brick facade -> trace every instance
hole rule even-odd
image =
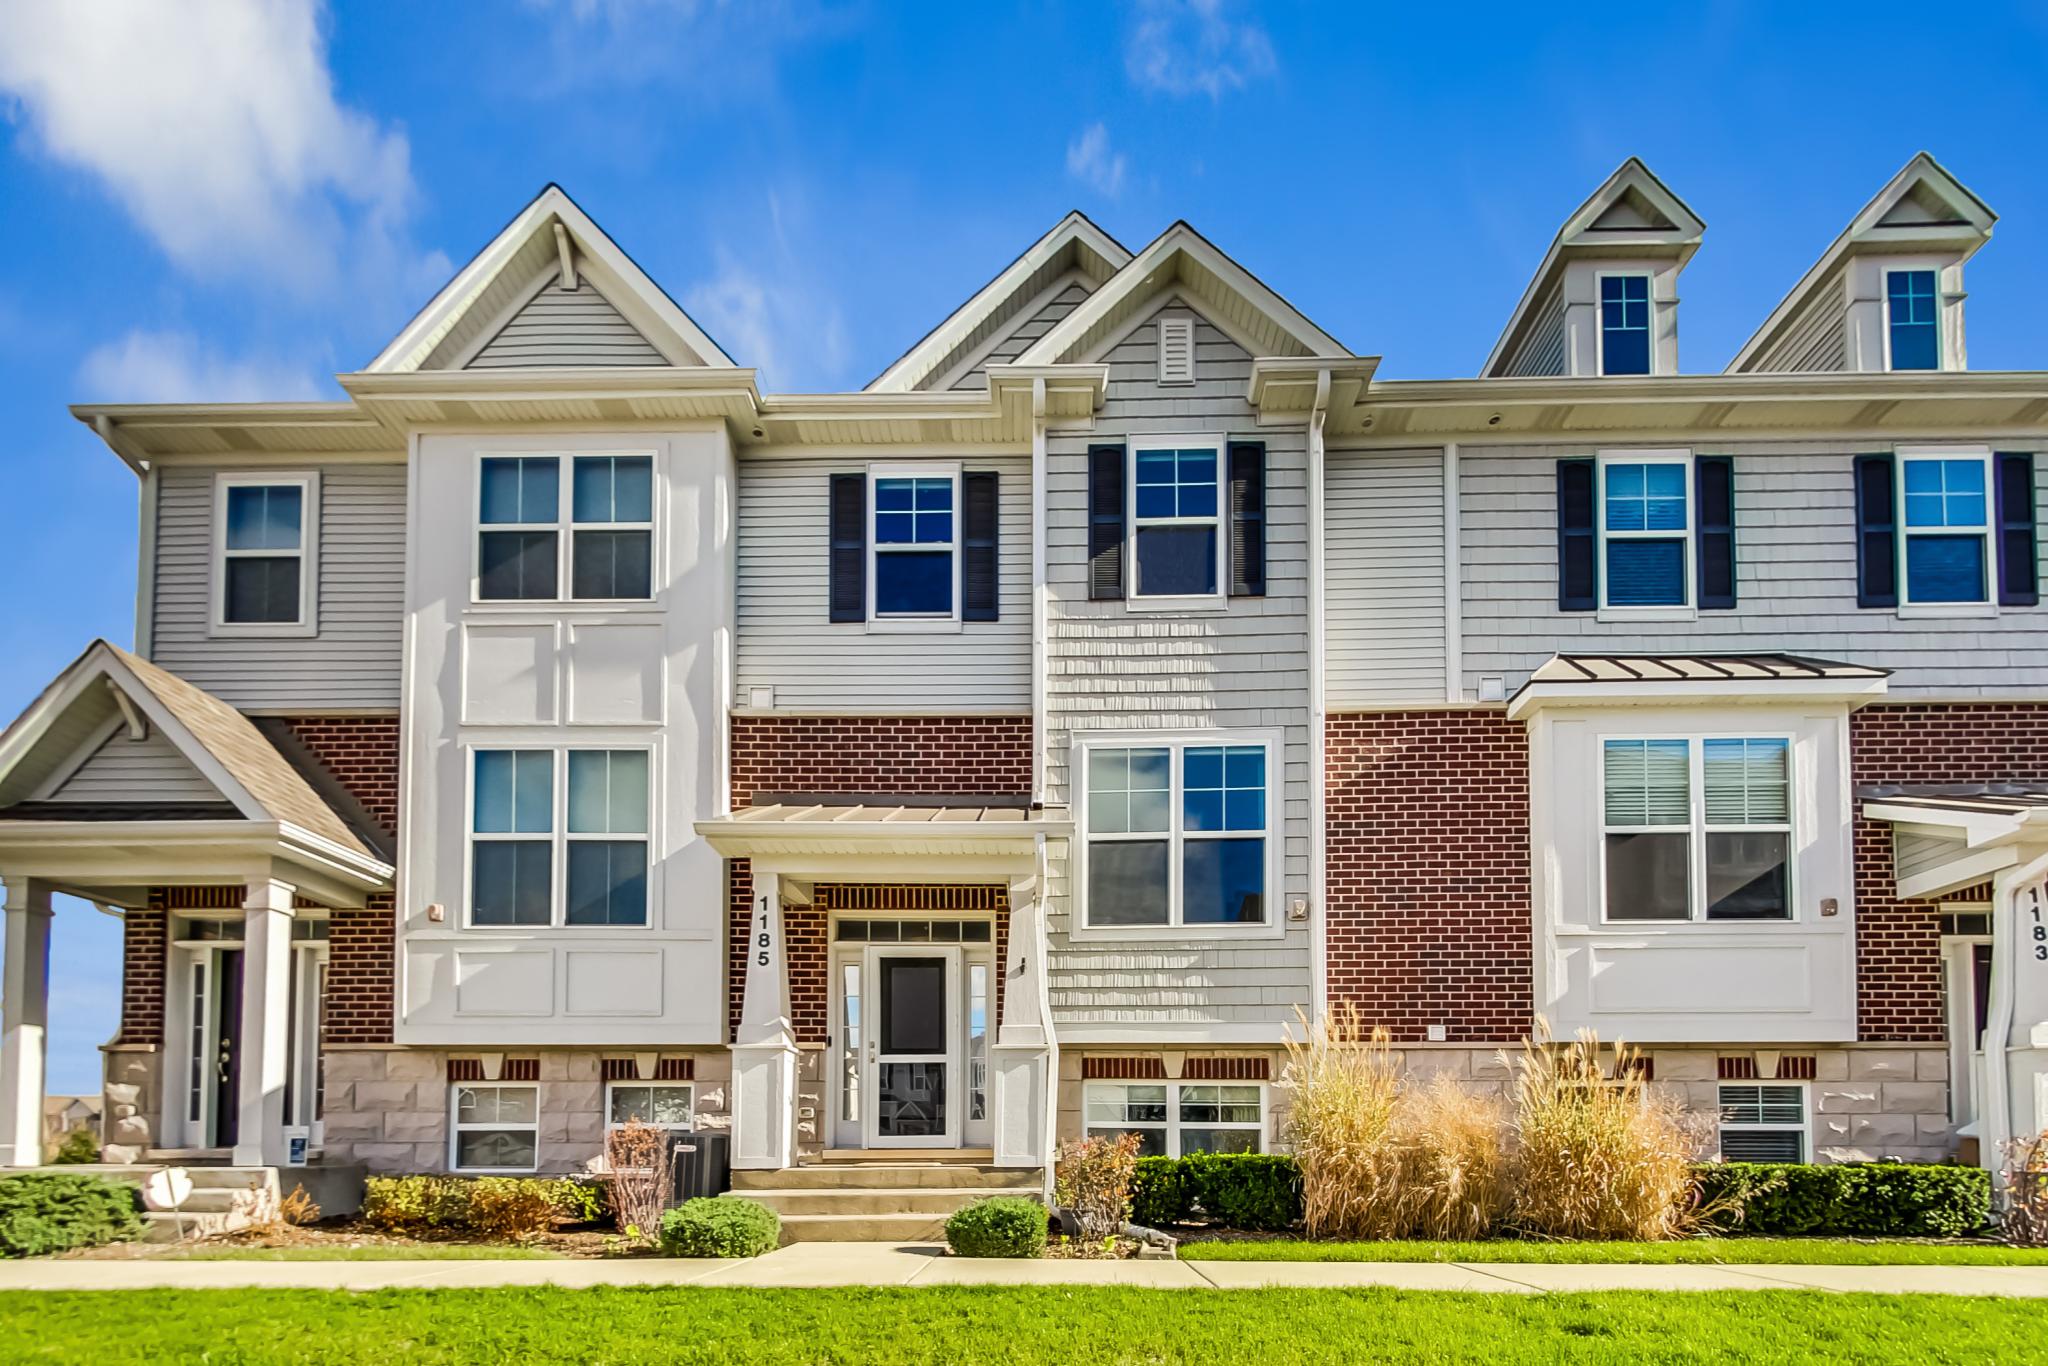
[[[115,1042],[123,1045],[162,1043],[168,946],[168,919],[164,889],[151,889],[149,908],[129,910],[123,918],[123,966],[120,1027]]]
[[[1367,1024],[1386,1024],[1399,1041],[1422,1041],[1429,1025],[1444,1025],[1450,1042],[1505,1042],[1521,1038],[1531,1025],[1534,987],[1530,881],[1528,748],[1524,726],[1497,710],[1466,709],[1332,715],[1327,726],[1327,930],[1330,1001],[1355,1004]]]
[[[732,747],[732,802],[735,808],[751,804],[759,794],[794,792],[1022,797],[1031,790],[1031,720],[1025,717],[734,717]],[[829,1009],[827,922],[823,908],[792,906],[784,915],[785,952],[789,966],[792,1018],[799,1042],[822,1042],[826,1037]],[[730,1029],[736,1032],[740,1017],[753,889],[749,860],[728,860],[728,1009]]]
[[[1851,714],[1851,783],[1958,783],[2048,780],[2048,704],[1878,704]],[[1859,1038],[1868,1041],[1939,1043],[1945,1036],[1939,916],[1933,903],[1900,901],[1891,895],[1894,879],[1891,827],[1858,817],[1854,826]]]

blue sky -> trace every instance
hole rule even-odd
[[[1706,219],[1709,233],[1681,288],[1681,364],[1717,371],[1854,212],[1916,149],[1929,149],[2002,215],[1994,240],[1969,268],[1971,360],[1976,369],[2048,368],[2036,320],[2048,291],[2047,12],[2037,5],[1913,5],[1499,6],[754,4],[621,0],[475,4],[0,0],[0,404],[12,431],[0,454],[0,532],[18,576],[0,606],[0,712],[14,714],[94,635],[132,640],[136,490],[130,474],[64,411],[69,402],[333,397],[332,373],[360,367],[547,180],[558,181],[771,391],[858,388],[1067,210],[1078,206],[1133,249],[1184,217],[1391,378],[1474,374],[1561,219],[1627,155],[1638,154]],[[117,1008],[118,926],[74,902],[56,922],[51,1089],[92,1091]]]

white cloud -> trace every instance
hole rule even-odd
[[[778,64],[789,48],[851,30],[857,16],[852,8],[832,10],[818,0],[749,0],[741,5],[724,0],[523,0],[523,7],[540,18],[543,33],[537,42],[525,36],[507,58],[521,68],[521,87],[528,96],[552,99],[567,92],[597,89],[609,92],[660,83],[664,102],[715,103],[723,99],[772,96],[778,88]]]
[[[764,230],[748,237],[754,248],[745,255],[722,244],[715,249],[716,274],[691,288],[683,300],[684,309],[741,366],[760,370],[762,390],[783,392],[827,389],[843,376],[850,355],[843,316],[826,283],[792,245],[782,194],[768,194]]]
[[[1107,126],[1098,120],[1086,128],[1067,148],[1066,165],[1069,174],[1108,198],[1120,195],[1128,168],[1127,158],[1123,153],[1111,151]]]
[[[1213,101],[1271,74],[1278,66],[1268,33],[1255,21],[1236,22],[1227,15],[1225,0],[1143,0],[1126,45],[1126,72],[1140,88],[1177,96],[1206,93]]]
[[[322,397],[325,389],[316,372],[275,359],[235,358],[224,355],[188,333],[136,329],[87,353],[78,374],[84,400],[119,402],[184,402],[288,401]]]
[[[405,133],[337,100],[316,0],[96,0],[92,3],[0,0],[0,94],[12,96],[27,137],[47,158],[92,174],[178,266],[206,277],[251,274],[307,293],[344,284],[359,291],[369,281],[403,296],[446,277],[448,262],[413,247],[406,228],[415,190]]]

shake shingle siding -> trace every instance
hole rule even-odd
[[[1258,428],[1245,397],[1250,355],[1206,320],[1196,323],[1197,377],[1194,385],[1158,386],[1155,314],[1107,352],[1111,383],[1104,407],[1088,431],[1054,432],[1048,438],[1048,557],[1047,726],[1049,800],[1064,804],[1075,797],[1069,760],[1072,737],[1088,730],[1279,730],[1285,737],[1269,787],[1284,818],[1283,877],[1267,909],[1286,934],[1264,939],[1068,939],[1078,909],[1066,859],[1051,868],[1052,1003],[1062,1024],[1280,1025],[1310,999],[1307,926],[1285,922],[1287,899],[1307,895],[1309,801],[1306,438],[1302,428]],[[1267,595],[1231,599],[1220,611],[1171,613],[1132,611],[1125,601],[1089,601],[1087,568],[1087,447],[1140,434],[1214,435],[1264,441],[1267,449]]]
[[[152,661],[235,707],[247,709],[298,710],[399,707],[405,554],[406,470],[401,464],[279,462],[279,472],[317,471],[321,480],[317,636],[210,636],[216,468],[174,466],[162,470],[158,505]],[[256,473],[251,467],[235,467],[236,475]]]
[[[1535,667],[1557,652],[1617,650],[1674,653],[1792,650],[1892,669],[1889,696],[1997,696],[2040,685],[2039,652],[2048,648],[2048,609],[2008,607],[1995,616],[1903,620],[1891,609],[1858,609],[1852,495],[1853,443],[1699,443],[1696,452],[1734,455],[1737,607],[1699,613],[1696,621],[1599,620],[1597,613],[1558,611],[1554,480],[1558,457],[1591,454],[1597,445],[1464,449],[1460,460],[1464,685],[1470,691],[1484,675],[1502,675],[1511,694]]]

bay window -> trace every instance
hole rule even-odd
[[[1791,919],[1791,859],[1790,742],[1782,737],[1657,738],[1605,740],[1602,755],[1604,905],[1608,921],[1782,920]]]
[[[1141,1155],[1178,1157],[1198,1153],[1246,1153],[1262,1151],[1264,1140],[1264,1088],[1258,1084],[1153,1082],[1088,1082],[1084,1088],[1085,1129],[1090,1137],[1113,1137],[1132,1132],[1142,1137]]]
[[[650,814],[649,753],[645,750],[497,749],[474,752],[471,807],[469,925],[478,927],[639,926],[647,924]]]
[[[1267,924],[1272,837],[1268,792],[1269,748],[1266,744],[1219,744],[1184,741],[1158,744],[1090,744],[1079,748],[1085,831],[1085,923],[1091,927],[1158,926],[1242,926]]]
[[[1220,471],[1223,442],[1217,438],[1171,438],[1134,443],[1131,477],[1133,598],[1185,598],[1220,597],[1219,552],[1222,538]]]

